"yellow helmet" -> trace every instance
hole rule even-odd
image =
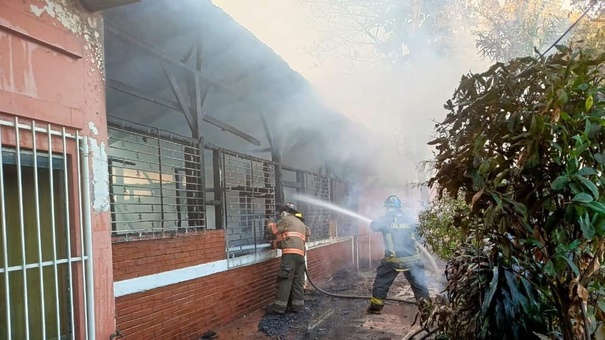
[[[298,212],[293,215],[296,217],[303,222],[304,222],[303,214],[300,212]]]

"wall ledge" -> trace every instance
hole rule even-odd
[[[200,278],[227,271],[261,263],[275,259],[281,256],[281,251],[277,250],[270,250],[255,254],[211,262],[193,266],[163,272],[114,282],[114,294],[115,298],[147,291]],[[307,243],[308,249],[311,250],[347,241],[351,241],[351,237],[343,237],[316,241]]]

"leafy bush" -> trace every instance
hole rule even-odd
[[[507,270],[514,270],[517,279],[523,278],[539,291],[547,310],[557,311],[550,325],[565,339],[583,338],[588,333],[593,333],[604,320],[605,307],[602,296],[605,283],[602,263],[605,250],[605,93],[604,82],[605,54],[559,47],[558,52],[544,59],[523,58],[514,60],[507,64],[498,63],[482,74],[471,74],[464,76],[452,99],[445,106],[449,112],[444,121],[436,126],[437,138],[430,143],[436,147],[435,173],[428,184],[455,199],[460,192],[479,220],[474,233],[477,239],[488,239],[502,259],[497,266],[499,280],[508,279]],[[497,305],[509,316],[515,315],[529,326],[533,321],[525,309],[509,309]],[[481,313],[477,322],[493,324],[486,314]],[[504,295],[506,285],[499,285],[496,294]],[[491,292],[478,295],[490,297]],[[462,280],[459,276],[450,280]]]
[[[517,265],[513,266],[486,240],[481,248],[470,243],[462,244],[448,263],[446,271],[448,282],[446,290],[451,304],[446,307],[439,307],[432,315],[430,322],[437,323],[441,331],[441,338],[462,339],[526,339],[535,338],[534,332],[548,332],[552,313],[548,308],[544,295],[524,277],[518,274],[519,269]]]
[[[447,260],[453,257],[455,251],[465,239],[466,231],[470,228],[468,218],[470,214],[470,207],[461,197],[453,198],[446,196],[439,200],[435,200],[429,203],[427,207],[419,213],[419,225],[417,231],[420,236],[424,238],[426,244],[431,251],[442,259]],[[467,220],[467,226],[463,228],[453,227],[456,225],[460,226],[465,222],[462,220]]]

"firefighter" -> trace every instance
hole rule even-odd
[[[397,196],[391,195],[386,200],[384,205],[387,209],[386,215],[372,222],[369,227],[374,231],[380,231],[383,236],[385,255],[377,269],[372,292],[372,297],[367,312],[371,314],[380,314],[384,305],[384,301],[391,286],[398,274],[402,272],[410,284],[416,300],[420,307],[422,301],[430,302],[429,292],[426,283],[426,276],[415,243],[415,223],[404,215],[402,202]]]
[[[279,212],[281,219],[276,223],[269,222],[267,229],[267,233],[273,236],[274,240],[279,240],[273,244],[278,248],[282,250],[281,262],[277,277],[278,287],[276,298],[273,304],[267,307],[267,314],[284,314],[289,306],[292,312],[300,312],[304,311],[304,292],[305,250],[305,244],[307,239],[310,235],[310,230],[295,214],[299,214],[293,203],[286,203],[284,206],[280,207]]]

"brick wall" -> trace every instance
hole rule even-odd
[[[259,264],[248,266],[177,284],[159,288],[149,291],[116,298],[117,326],[127,339],[197,339],[206,331],[223,324],[235,318],[260,308],[271,301],[275,292],[275,277],[280,259],[274,259]]]
[[[279,264],[279,258],[235,269],[201,278],[148,291],[124,296],[116,299],[116,324],[127,339],[198,339],[201,334],[260,308],[272,302],[276,287],[276,275]],[[310,250],[308,257],[309,271],[315,281],[325,278],[344,266],[351,264],[351,241],[324,246]],[[146,242],[161,244],[169,240],[153,240],[130,243],[134,248],[127,244],[114,244],[121,254],[136,250],[137,244],[142,244],[147,248]],[[193,240],[177,240],[175,244],[197,244],[201,242]],[[123,266],[119,268],[131,268],[140,274],[145,269]],[[150,249],[137,252],[158,256]],[[211,240],[218,235],[201,236]],[[182,251],[193,253],[186,247],[181,247]],[[125,277],[132,277],[132,275],[119,274]],[[164,248],[165,253],[169,248]]]
[[[307,259],[308,271],[314,283],[316,283],[327,278],[340,269],[352,265],[351,252],[351,242],[350,240],[326,246],[319,247],[310,250]]]
[[[192,234],[170,238],[114,243],[112,247],[113,251],[113,266],[114,280],[118,281],[167,271],[225,259],[224,230],[211,230],[196,234]]]

